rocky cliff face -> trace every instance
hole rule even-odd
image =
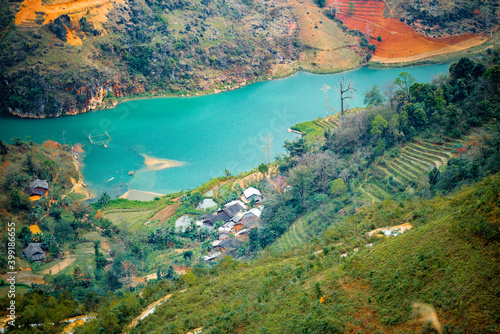
[[[229,2],[222,0],[205,0],[199,5],[186,0],[150,0],[143,2],[128,0],[114,2],[105,17],[98,16],[91,7],[86,11],[83,4],[96,2],[74,1],[70,4],[79,10],[64,12],[65,6],[42,5],[32,13],[27,11],[21,0],[0,4],[0,13],[10,13],[10,20],[17,13],[15,23],[7,26],[0,42],[2,50],[0,56],[0,106],[3,112],[21,117],[42,118],[76,114],[112,104],[113,98],[148,93],[154,95],[181,94],[194,94],[208,91],[213,92],[241,85],[250,80],[267,75],[267,71],[275,64],[297,60],[301,47],[297,42],[298,32],[290,33],[288,25],[296,19],[289,8],[279,8],[271,1],[257,8],[251,0],[238,0]],[[56,12],[61,15],[51,20]]]

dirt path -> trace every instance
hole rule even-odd
[[[138,322],[154,312],[156,309],[156,307],[162,304],[172,296],[172,294],[169,294],[164,297],[151,304],[143,310],[139,316],[132,320],[130,324],[124,332],[124,333],[128,333],[132,328],[136,326]]]
[[[53,265],[52,267],[43,271],[43,274],[49,274],[55,275],[69,266],[77,259],[71,256],[67,256],[61,263]]]

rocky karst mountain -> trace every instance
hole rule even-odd
[[[378,30],[384,30],[384,21],[395,20],[413,35],[415,30],[406,23],[421,30],[432,23],[442,1],[425,3],[414,1],[409,4],[395,1],[328,1],[324,10],[311,1],[273,0],[78,0],[9,0],[0,4],[0,43],[2,50],[0,57],[0,107],[3,112],[25,117],[51,117],[80,113],[105,105],[114,105],[119,97],[135,95],[188,95],[219,91],[271,77],[287,75],[301,69],[324,73],[344,70],[355,67],[369,60],[373,54],[383,57],[398,55],[404,46],[383,37],[381,42],[377,40]],[[492,30],[499,17],[483,13],[497,13],[497,4],[489,3],[476,6],[457,2],[439,17],[438,23],[467,21],[472,29],[456,31],[471,33]],[[468,36],[453,40],[433,41],[429,36],[425,41],[438,48],[462,40]],[[345,21],[343,26],[333,20],[335,16]],[[407,44],[406,34],[401,40]],[[348,29],[360,30],[354,33]]]

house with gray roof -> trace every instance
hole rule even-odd
[[[29,184],[29,188],[35,189],[33,188],[39,188],[43,189],[48,190],[49,188],[48,182],[46,180],[36,179]]]
[[[41,247],[41,243],[30,243],[23,251],[23,255],[27,260],[36,261],[41,261],[46,258],[45,257],[45,253],[42,249]]]

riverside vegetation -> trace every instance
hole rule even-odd
[[[237,197],[242,190],[232,184],[246,175],[235,177],[229,173],[196,190],[175,194],[146,203],[121,200],[112,201],[105,195],[89,207],[67,200],[70,196],[59,196],[60,207],[33,207],[24,200],[18,203],[15,193],[24,187],[33,169],[49,178],[76,175],[64,146],[54,145],[53,150],[19,140],[12,146],[2,145],[2,154],[16,165],[22,173],[2,173],[2,185],[9,186],[7,176],[18,180],[3,199],[2,224],[16,218],[20,227],[30,219],[39,223],[52,243],[44,246],[56,260],[60,252],[68,251],[74,255],[74,263],[57,275],[46,274],[41,283],[22,286],[26,294],[17,297],[18,327],[10,332],[58,332],[65,324],[60,321],[73,316],[97,313],[97,318],[75,329],[76,333],[107,333],[134,332],[185,333],[201,327],[206,333],[309,333],[376,332],[441,333],[496,332],[500,329],[499,264],[500,125],[499,121],[500,52],[496,50],[488,57],[474,59],[464,58],[452,65],[448,76],[438,78],[430,84],[418,84],[406,73],[401,73],[387,93],[387,105],[376,87],[365,95],[368,108],[348,111],[346,115],[296,126],[307,134],[303,138],[284,144],[288,154],[277,159],[278,175],[256,181],[265,194],[263,228],[252,230],[249,241],[238,250],[239,261],[226,256],[216,264],[208,265],[200,261],[214,236],[192,229],[180,234],[173,230],[174,219],[185,213],[200,215],[196,207],[206,189],[217,189],[216,200],[223,204]],[[371,230],[409,222],[414,228],[396,237],[369,236]],[[133,328],[125,327],[147,306],[170,293],[174,295]],[[161,224],[151,220],[155,213],[170,207],[174,213]],[[423,304],[438,321],[419,320]],[[175,274],[172,265],[191,267],[184,276]],[[17,250],[31,236],[22,227]],[[148,281],[137,279],[153,272],[166,273]],[[2,306],[10,302],[6,297],[1,299]],[[32,263],[34,273],[42,268]]]

